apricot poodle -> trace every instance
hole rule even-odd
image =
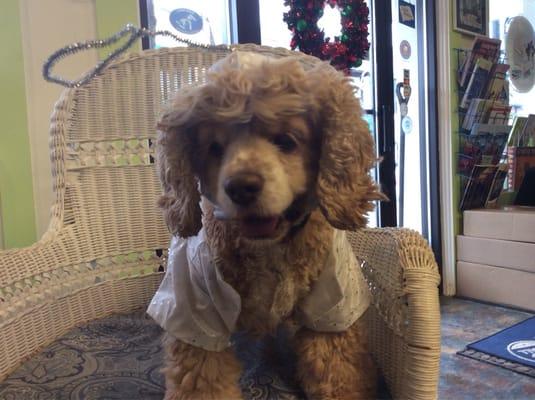
[[[306,64],[293,56],[278,58],[246,52],[235,52],[218,62],[208,71],[206,83],[182,89],[160,119],[157,149],[158,169],[164,192],[159,202],[167,224],[173,234],[166,275],[147,312],[166,330],[166,399],[242,399],[238,382],[242,368],[233,351],[232,333],[238,331],[259,337],[273,334],[282,326],[293,335],[292,344],[297,356],[297,378],[309,399],[366,399],[374,397],[376,371],[368,349],[362,316],[370,302],[368,289],[343,231],[365,227],[366,215],[383,196],[368,174],[376,160],[373,141],[349,79],[324,62]]]

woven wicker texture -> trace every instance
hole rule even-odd
[[[109,65],[102,73],[80,88],[66,89],[57,103],[51,119],[50,148],[56,200],[51,212],[51,222],[45,235],[33,246],[0,252],[0,382],[23,361],[72,328],[88,321],[115,313],[124,313],[145,307],[161,281],[169,235],[155,202],[160,190],[155,170],[153,143],[157,118],[162,105],[183,86],[202,81],[207,68],[230,51],[225,49],[174,48],[154,50],[125,56]],[[352,244],[363,265],[366,277],[374,295],[373,306],[367,314],[372,332],[373,350],[395,398],[428,399],[436,397],[440,348],[440,321],[437,286],[439,277],[433,256],[427,244],[418,234],[404,230],[375,229],[361,231],[350,236]],[[278,57],[290,54],[287,50],[246,45],[239,48]],[[311,65],[317,60],[300,54],[302,62]]]

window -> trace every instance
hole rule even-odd
[[[186,37],[194,42],[205,44],[230,44],[232,36],[230,25],[230,9],[228,0],[206,0],[202,1],[180,0],[146,0],[147,26],[152,30],[167,30],[177,35]],[[174,39],[160,35],[152,38],[149,47],[153,48],[166,47],[171,47],[179,45]]]

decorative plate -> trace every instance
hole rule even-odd
[[[535,64],[534,60],[535,52],[535,32],[529,20],[522,16],[517,16],[510,19],[508,29],[505,40],[505,49],[508,62],[511,66],[510,73],[510,82],[519,93],[525,93],[530,91],[535,84]]]

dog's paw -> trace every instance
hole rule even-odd
[[[201,391],[193,390],[195,391],[167,390],[165,395],[164,400],[242,400],[243,398],[242,394],[239,388],[235,387],[237,388],[224,391],[215,390]]]
[[[230,348],[220,352],[210,351],[184,343],[167,335],[164,345],[166,352],[166,366],[163,370],[166,381],[166,389],[165,400],[231,400],[243,398],[238,382],[241,374],[241,365]]]
[[[375,398],[376,388],[376,367],[362,337],[359,324],[356,324],[347,331],[338,333],[322,333],[305,330],[297,334],[295,346],[298,357],[297,370],[302,387],[309,399],[337,399],[366,400]]]

